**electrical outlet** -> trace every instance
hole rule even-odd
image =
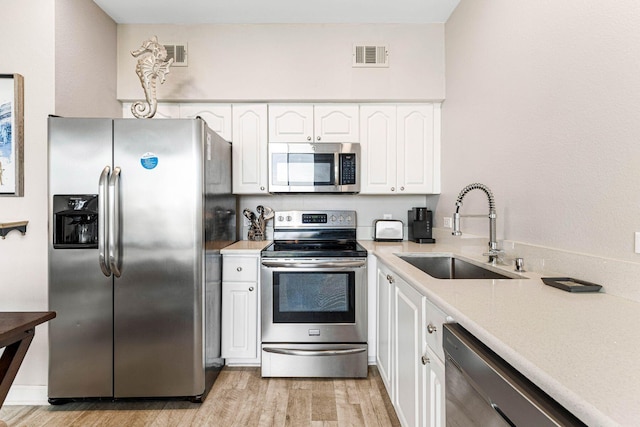
[[[445,217],[443,218],[444,222],[444,228],[452,229],[452,218],[450,217]]]
[[[640,232],[635,232],[635,253],[640,253]]]
[[[392,219],[392,214],[390,214],[386,213],[388,214],[383,214],[383,219]]]

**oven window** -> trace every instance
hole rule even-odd
[[[275,185],[290,186],[305,186],[336,185],[335,172],[335,158],[334,154],[326,154],[274,153],[272,156],[272,181]]]
[[[355,272],[274,272],[273,283],[273,323],[355,323]]]

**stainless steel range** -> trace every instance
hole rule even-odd
[[[262,251],[261,271],[262,289],[262,377],[367,377],[367,252],[356,240],[356,211],[286,211],[276,213],[274,220],[274,242]]]

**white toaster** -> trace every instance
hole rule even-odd
[[[404,237],[403,231],[404,229],[402,220],[379,219],[374,221],[373,230],[373,239],[376,241],[402,241]]]

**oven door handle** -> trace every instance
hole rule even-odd
[[[329,356],[342,355],[355,354],[363,352],[367,350],[366,348],[337,349],[315,350],[294,349],[278,348],[272,348],[263,348],[263,351],[271,353],[281,354],[285,355],[306,356]]]
[[[324,261],[302,262],[288,262],[264,260],[261,262],[265,267],[298,268],[319,268],[326,269],[345,268],[362,267],[366,266],[366,260],[352,261],[330,261],[322,262]]]

